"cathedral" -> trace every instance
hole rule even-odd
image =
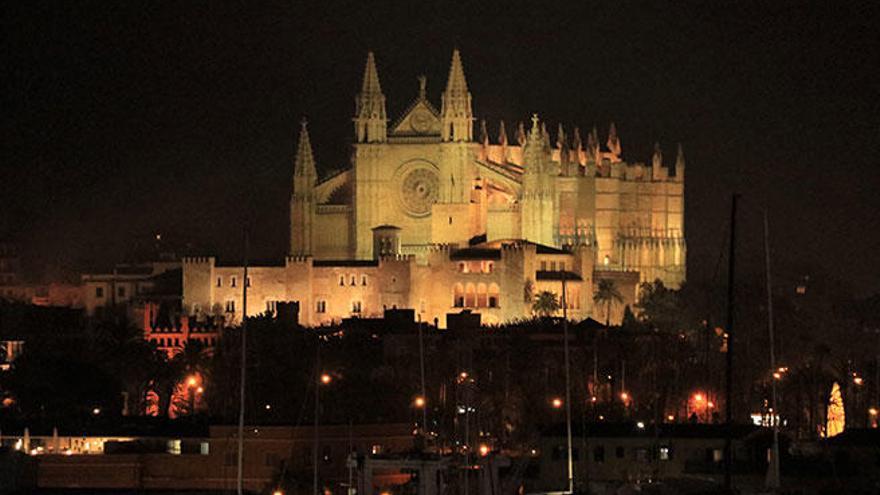
[[[596,128],[584,133],[558,125],[554,139],[537,114],[509,129],[501,121],[493,140],[483,119],[477,123],[460,53],[454,49],[439,109],[428,96],[425,77],[419,78],[418,92],[400,117],[389,120],[374,54],[368,54],[352,121],[354,136],[351,168],[319,179],[306,124],[302,122],[294,164],[290,212],[290,244],[288,257],[277,265],[251,267],[247,281],[241,281],[242,267],[220,265],[213,257],[184,259],[184,308],[191,314],[223,311],[233,319],[241,317],[241,283],[248,284],[249,315],[274,310],[278,302],[298,302],[302,324],[319,325],[354,316],[380,316],[385,308],[412,308],[419,319],[444,326],[446,314],[469,310],[480,313],[484,322],[497,323],[531,316],[533,294],[547,290],[563,296],[570,317],[620,320],[624,305],[636,303],[638,282],[658,280],[676,288],[685,278],[684,197],[685,158],[679,145],[672,167],[664,163],[662,149],[656,144],[650,164],[624,162],[616,127],[611,124],[603,147]],[[594,295],[599,280],[611,280],[624,299],[613,304],[594,305]]]

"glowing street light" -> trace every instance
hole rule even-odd
[[[555,397],[551,400],[551,406],[555,409],[559,409],[563,406],[563,402],[561,398]]]
[[[326,373],[322,373],[320,377],[320,382],[325,385],[326,385],[332,382],[332,378],[330,374]]]
[[[490,452],[490,447],[486,444],[480,444],[479,448],[479,452],[482,457],[483,457],[487,456]]]
[[[623,402],[625,402],[629,401],[630,397],[628,393],[626,392],[621,392],[620,397]]]
[[[426,402],[425,398],[421,396],[416,396],[413,402],[413,405],[417,408],[421,408],[425,407],[426,403]]]
[[[878,416],[878,409],[874,407],[870,407],[872,408],[869,408],[868,412],[870,415],[875,417]]]
[[[92,414],[97,416],[98,415],[101,413],[101,409],[98,407],[94,407],[92,411]]]
[[[695,393],[693,397],[694,401],[697,402],[702,402],[704,398],[702,394],[700,393]]]
[[[188,387],[193,388],[197,386],[198,382],[196,376],[192,375],[190,375],[187,380],[187,385]]]
[[[861,386],[863,383],[863,378],[859,377],[860,376],[855,376],[853,379],[853,383],[856,385]]]

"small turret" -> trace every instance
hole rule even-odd
[[[685,158],[682,145],[681,143],[678,143],[676,160],[674,165],[675,171],[675,175],[676,181],[683,182],[685,173]]]
[[[620,161],[619,160],[622,152],[620,140],[617,132],[616,125],[612,121],[609,127],[609,133],[606,145],[609,151],[612,156],[612,162]]]
[[[583,148],[583,145],[578,125],[573,128],[572,144],[571,148],[572,152],[572,159],[576,164],[580,165]]]
[[[572,176],[570,151],[568,147],[568,141],[562,123],[559,123],[557,133],[556,145],[559,151],[559,156],[560,172],[562,176]]]
[[[467,87],[459,50],[454,48],[446,90],[442,93],[441,120],[441,141],[463,141],[468,142],[473,141],[473,126],[472,99]]]
[[[525,131],[524,124],[522,121],[520,121],[517,128],[516,137],[517,142],[520,146],[524,146],[527,141],[527,135]]]
[[[373,52],[368,52],[361,91],[356,98],[356,108],[354,120],[355,126],[355,134],[357,142],[362,143],[385,142],[387,138],[387,118],[385,106],[385,97],[381,90]]]
[[[662,175],[661,170],[663,166],[663,157],[661,148],[659,143],[655,141],[654,148],[652,159],[652,180],[660,180]]]

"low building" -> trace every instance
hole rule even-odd
[[[576,484],[582,488],[589,487],[590,493],[615,493],[613,489],[623,484],[636,484],[688,479],[694,482],[717,484],[723,482],[725,425],[683,424],[663,424],[656,427],[639,423],[612,424],[608,423],[592,423],[583,428],[579,425],[574,426],[572,455]],[[565,424],[549,428],[541,437],[540,443],[531,453],[537,460],[536,468],[532,468],[526,480],[526,492],[563,490],[567,484],[567,444]],[[763,429],[750,425],[735,425],[733,434],[734,472],[740,478],[763,479],[766,467],[766,447],[756,447],[753,442]]]
[[[130,432],[124,437],[100,433],[70,436],[63,433],[54,438],[49,434],[29,436],[30,453],[38,461],[36,483],[39,488],[121,489],[142,490],[235,490],[237,474],[237,428],[233,426],[192,426],[140,434]],[[244,486],[248,490],[263,491],[272,489],[282,477],[311,487],[315,436],[313,427],[269,426],[250,426],[245,429],[243,471]],[[350,474],[350,455],[383,455],[415,451],[416,444],[412,426],[407,424],[320,426],[319,431],[318,468],[321,486],[335,493],[345,493]],[[4,436],[3,445],[10,446],[21,445],[24,440],[21,432],[16,436]],[[90,451],[59,449],[55,445],[67,446],[89,444]]]

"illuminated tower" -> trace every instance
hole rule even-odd
[[[313,228],[316,203],[314,193],[314,188],[317,177],[316,169],[311,145],[307,128],[307,121],[303,119],[300,132],[294,167],[293,188],[290,204],[290,255],[305,255],[312,254],[313,238]]]

